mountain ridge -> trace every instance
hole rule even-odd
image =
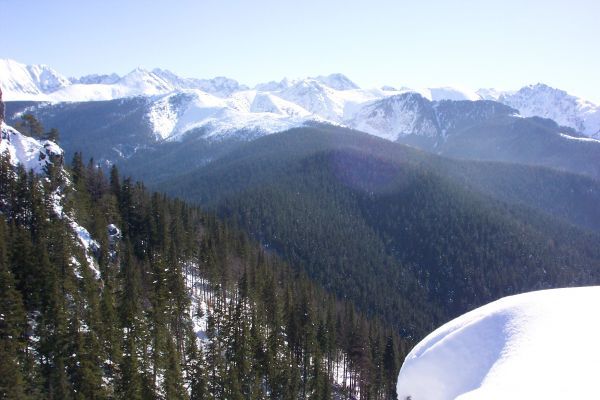
[[[409,92],[418,94],[430,101],[493,100],[515,108],[524,117],[536,116],[552,119],[587,136],[595,138],[600,137],[600,106],[584,99],[573,96],[564,91],[540,84],[526,86],[517,91],[501,91],[493,89],[480,89],[475,91],[467,88],[452,87],[395,89],[389,85],[378,89],[361,88],[344,75],[339,73],[290,80],[286,78],[278,82],[259,83],[252,88],[227,77],[217,77],[210,79],[183,78],[167,70],[157,68],[150,70],[137,68],[125,75],[89,75],[79,78],[67,78],[45,65],[24,65],[12,60],[0,60],[0,85],[5,91],[5,100],[26,100],[60,102],[108,100],[136,96],[169,96],[174,93],[193,92],[223,100],[237,112],[252,113],[250,109],[243,105],[259,94],[266,93],[302,109],[306,117],[300,120],[275,107],[267,114],[251,117],[257,129],[268,133],[275,129],[269,122],[276,116],[278,120],[290,119],[281,127],[300,126],[307,120],[325,120],[335,124],[346,124],[376,101]],[[212,116],[214,120],[226,119],[228,115]],[[164,139],[164,131],[156,134]],[[393,136],[392,132],[386,132],[384,136]],[[256,122],[257,118],[268,122]]]

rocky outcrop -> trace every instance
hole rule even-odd
[[[62,148],[55,143],[49,140],[42,141],[22,134],[13,128],[3,123],[0,129],[0,154],[8,153],[11,164],[15,166],[21,163],[26,170],[32,170],[36,173],[45,173],[51,165],[59,167],[63,165],[64,159],[64,152]]]

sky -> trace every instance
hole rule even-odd
[[[539,82],[557,87],[600,104],[600,22],[600,0],[493,0],[409,0],[318,1],[314,0],[144,0],[78,0],[0,0],[0,58],[8,58],[29,64],[47,64],[66,76],[116,72],[123,75],[136,67],[164,68],[186,77],[208,78],[224,75],[251,86],[260,82],[341,72],[364,88],[385,85],[413,87],[458,86],[473,88],[491,87],[508,90]]]

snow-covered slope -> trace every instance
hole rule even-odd
[[[414,90],[416,92],[421,94],[424,97],[428,99],[433,101],[450,100],[458,101],[462,100],[466,100],[473,101],[482,100],[481,96],[475,92],[467,88],[453,87],[446,86],[446,87],[433,88],[419,89]],[[408,90],[414,91],[410,89]]]
[[[514,93],[508,92],[499,94],[496,99],[501,102],[519,110],[520,114],[526,117],[533,116],[537,116],[552,119],[560,125],[570,127],[580,132],[592,137],[600,138],[600,106],[586,100],[570,95],[565,91],[553,88],[543,84],[537,84],[524,87]],[[495,96],[491,93],[484,93],[488,96]]]
[[[598,364],[600,360],[600,316],[597,311],[600,300],[600,287],[582,287],[576,288],[547,290],[506,297],[470,312],[440,327],[420,342],[406,358],[400,372],[397,385],[398,399],[424,400],[525,399],[600,399],[600,385],[597,378]]]
[[[315,117],[302,108],[271,94],[252,91],[239,92],[234,96],[224,99],[199,90],[190,90],[166,95],[153,102],[147,115],[156,137],[160,140],[178,140],[190,132],[198,129],[205,138],[218,138],[227,133],[246,134],[267,134],[281,131],[300,125]]]
[[[42,141],[23,135],[13,128],[2,122],[0,125],[0,154],[8,153],[12,165],[22,164],[27,171],[31,169],[38,173],[43,173],[47,165],[58,162],[62,164],[63,154],[63,150],[55,143],[51,141]]]
[[[350,122],[350,126],[356,129],[393,141],[397,141],[400,137],[415,133],[422,136],[429,137],[435,137],[438,133],[438,127],[434,112],[430,106],[430,102],[418,93],[412,93],[407,93],[396,95],[370,103],[361,109]]]
[[[395,142],[406,135],[415,135],[427,138],[445,138],[448,132],[468,126],[487,121],[499,116],[508,116],[518,114],[516,110],[499,103],[490,101],[451,101],[447,100],[431,101],[420,94],[415,92],[406,92],[369,103],[362,107],[351,120],[347,121],[348,125],[354,128]]]
[[[122,77],[114,83],[94,83],[90,84],[82,83],[77,83],[60,89],[49,94],[48,97],[53,101],[87,101],[108,100],[127,97],[138,96],[153,96],[171,92],[175,90],[175,86],[168,81],[159,76],[154,73],[141,68],[136,68],[128,74]]]

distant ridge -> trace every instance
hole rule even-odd
[[[157,118],[151,117],[150,122],[154,124],[156,137],[163,139],[185,133],[182,129],[204,127],[216,134],[246,127],[254,131],[269,133],[303,125],[307,121],[319,121],[355,127],[363,125],[356,116],[364,115],[372,103],[405,93],[415,93],[430,101],[494,100],[516,109],[521,116],[548,118],[589,137],[600,138],[600,106],[544,84],[529,85],[517,91],[501,91],[494,89],[473,90],[459,87],[407,88],[396,89],[390,86],[380,88],[362,88],[341,73],[298,79],[286,79],[259,84],[252,88],[226,77],[216,77],[211,79],[183,78],[170,71],[157,68],[150,70],[137,68],[122,77],[116,74],[90,75],[79,78],[67,78],[46,65],[25,65],[12,60],[0,60],[0,85],[7,101],[76,102],[106,100],[142,96],[155,100],[161,96],[170,96],[159,107],[166,111]],[[191,102],[173,103],[176,94],[186,94],[197,99]],[[253,107],[257,99],[266,100],[267,93],[270,107]],[[186,114],[185,125],[172,120],[180,114]],[[381,137],[394,137],[394,131],[382,132]],[[169,132],[168,126],[178,129]]]

